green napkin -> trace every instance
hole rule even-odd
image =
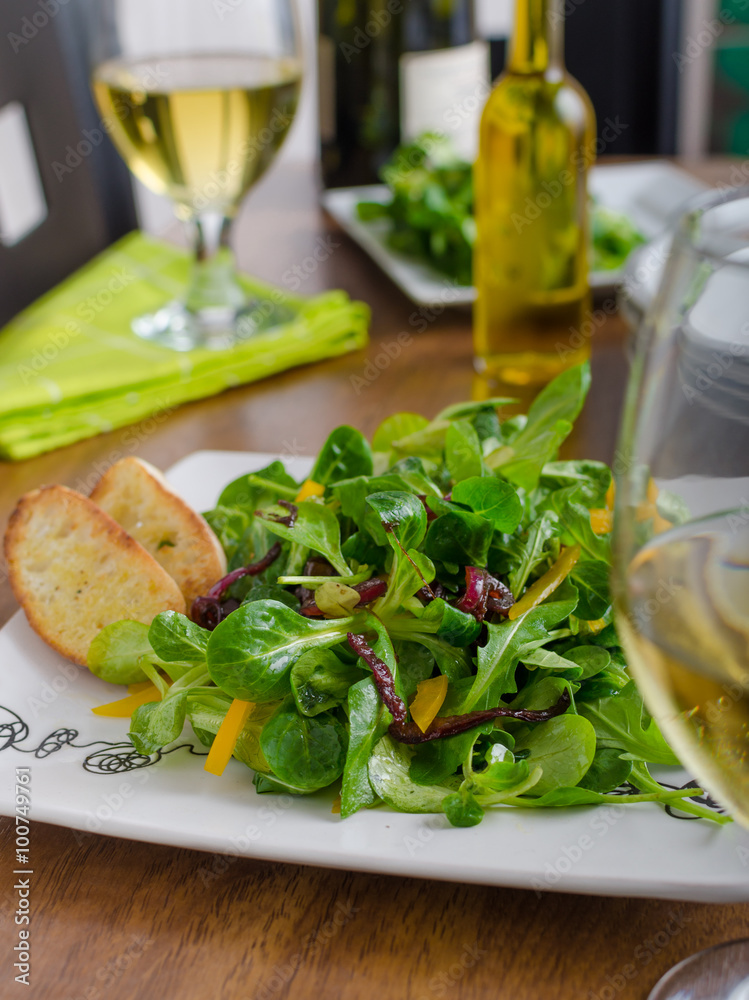
[[[155,311],[185,291],[191,261],[185,252],[139,233],[128,235],[16,317],[0,334],[0,458],[21,460],[172,409],[177,405],[296,366],[361,348],[367,344],[368,307],[335,290],[310,299],[299,298],[250,278],[241,278],[246,290],[271,308],[291,309],[294,319],[222,351],[203,349],[180,353],[141,340],[129,329],[133,318]]]

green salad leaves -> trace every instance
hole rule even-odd
[[[366,222],[385,218],[391,224],[387,242],[393,249],[404,255],[424,260],[462,286],[473,284],[473,251],[476,235],[472,165],[458,156],[451,142],[443,136],[425,133],[412,142],[399,147],[381,171],[381,178],[390,191],[390,202],[364,201],[358,204],[358,217]],[[591,206],[591,269],[596,272],[619,270],[633,251],[647,241],[628,216],[592,201]]]
[[[89,667],[101,679],[151,692],[132,714],[129,737],[138,751],[149,756],[180,737],[186,722],[206,747],[231,730],[228,752],[255,772],[256,789],[305,795],[324,789],[339,792],[342,817],[379,804],[410,812],[442,812],[454,826],[473,826],[492,808],[541,808],[654,801],[696,816],[725,820],[695,800],[700,790],[662,786],[647,767],[678,764],[628,674],[613,622],[609,584],[611,549],[609,535],[595,533],[611,519],[590,516],[608,505],[611,472],[602,462],[559,460],[558,449],[583,405],[590,381],[587,365],[566,372],[541,392],[525,417],[499,422],[496,400],[451,407],[431,421],[408,412],[387,418],[370,443],[353,427],[337,427],[324,445],[305,484],[295,481],[278,462],[225,486],[207,516],[227,552],[231,574],[194,603],[191,619],[173,612],[157,615],[150,627],[126,621],[107,626],[90,646]]]

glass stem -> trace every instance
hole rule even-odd
[[[233,252],[229,244],[229,237],[233,220],[217,212],[206,212],[194,217],[188,224],[191,228],[194,251],[193,270],[185,302],[188,310],[196,315],[206,311],[235,313],[247,305],[247,295],[239,283]]]

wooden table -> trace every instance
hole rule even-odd
[[[32,987],[13,983],[11,947],[16,938],[10,902],[11,824],[3,819],[0,834],[0,998],[21,996],[50,1000],[132,1000],[161,997],[180,1000],[318,998],[505,998],[509,1000],[645,998],[656,979],[671,965],[702,947],[747,935],[749,906],[716,906],[536,893],[332,871],[234,859],[87,834],[41,824],[31,827],[34,862]],[[79,488],[121,455],[136,453],[164,468],[196,449],[214,448],[312,454],[332,427],[347,421],[370,434],[384,417],[395,410],[415,410],[430,415],[477,390],[471,368],[470,315],[453,311],[422,315],[317,210],[313,177],[281,170],[254,193],[239,227],[241,265],[281,284],[296,284],[290,267],[300,266],[303,294],[338,286],[373,306],[372,341],[368,351],[298,370],[182,408],[168,417],[102,436],[18,465],[0,464],[0,529],[19,494],[42,483],[59,482]],[[611,461],[627,366],[623,321],[611,316],[593,337],[594,381],[590,399],[569,448],[572,454]],[[714,181],[729,177],[730,165],[713,161],[694,170]],[[0,586],[0,625],[15,605],[3,576]]]

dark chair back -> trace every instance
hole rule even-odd
[[[88,90],[88,62],[85,50],[85,0],[18,0],[0,5],[0,110],[13,101],[24,108],[47,209],[46,219],[14,245],[0,245],[0,325],[137,224],[128,170],[117,156],[99,120]],[[0,156],[14,156],[13,150],[0,149]]]

